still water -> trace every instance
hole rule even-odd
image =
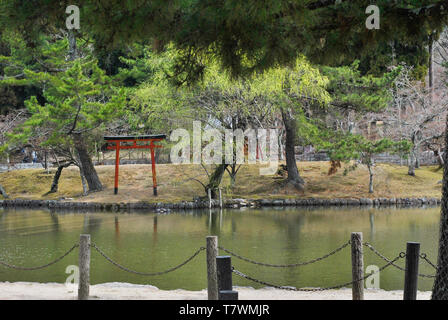
[[[210,235],[219,235],[219,245],[246,257],[263,262],[277,264],[291,264],[312,259],[324,255],[349,240],[351,232],[363,232],[364,240],[369,242],[387,257],[392,258],[405,250],[407,240],[421,242],[421,249],[435,264],[437,256],[438,226],[440,211],[439,207],[395,209],[325,208],[304,209],[280,208],[213,211],[198,211],[161,215],[150,213],[73,213],[27,210],[0,210],[0,261],[22,266],[35,266],[42,265],[58,257],[78,241],[81,233],[91,234],[92,241],[113,259],[127,267],[142,272],[158,272],[179,264],[189,257],[200,247],[205,245],[205,236]],[[350,281],[351,277],[350,258],[350,248],[348,247],[338,253],[320,262],[297,268],[278,268],[260,267],[232,257],[232,264],[243,273],[274,284],[301,287],[327,287]],[[150,284],[166,290],[179,288],[191,290],[200,290],[206,288],[206,267],[205,250],[188,264],[180,269],[165,275],[146,277],[127,273],[110,264],[93,249],[91,255],[91,283],[124,282],[139,284]],[[68,265],[77,265],[77,249],[62,261],[46,269],[35,271],[18,271],[0,267],[0,282],[7,281],[57,282],[62,284],[68,276],[65,272]],[[387,290],[403,289],[404,272],[390,267],[380,273],[380,288]],[[372,265],[382,266],[386,263],[365,247],[365,267]],[[257,284],[234,275],[234,285],[243,286],[262,287]],[[419,278],[419,290],[431,290],[433,280]],[[420,273],[434,274],[430,266],[421,262]],[[404,266],[403,259],[396,264]]]

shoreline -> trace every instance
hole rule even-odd
[[[396,208],[409,207],[439,206],[441,202],[441,198],[376,198],[372,199],[366,198],[337,198],[333,199],[313,198],[290,198],[288,199],[228,199],[223,201],[223,208],[249,208],[272,207],[369,207],[398,207]],[[129,202],[111,203],[79,201],[47,200],[37,200],[8,199],[4,200],[0,200],[0,207],[7,208],[18,208],[39,209],[46,208],[51,209],[74,210],[82,210],[103,211],[110,212],[142,210],[165,213],[176,211],[210,208],[210,202],[202,200],[184,201],[171,203],[153,202]],[[218,200],[211,200],[211,208],[221,208]]]
[[[90,286],[90,300],[207,300],[207,290],[191,291],[182,289],[168,290],[163,290],[151,285],[142,285],[126,283],[113,282],[100,284]],[[77,300],[77,288],[73,284],[69,288],[65,284],[57,283],[17,282],[0,282],[0,300]],[[249,287],[241,287],[235,286],[233,289],[239,292],[239,300],[352,300],[352,292],[351,288],[313,292],[290,291],[271,288],[256,289]],[[380,289],[364,289],[365,300],[403,300],[403,290],[398,290],[388,291]],[[419,291],[417,295],[417,300],[429,300],[431,296],[431,291]]]

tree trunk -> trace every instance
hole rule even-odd
[[[439,148],[438,150],[434,150],[433,152],[435,156],[440,167],[441,169],[444,165],[444,162],[441,151],[440,150]]]
[[[230,170],[228,169],[229,167],[228,165],[227,170],[228,174],[229,172],[230,182],[230,186],[232,189],[235,185],[236,181],[236,176],[238,172],[241,165],[242,164],[238,165],[238,164],[234,162],[231,166],[230,164]]]
[[[86,178],[84,173],[81,167],[79,168],[80,170],[80,174],[83,190],[83,196],[84,196],[88,195],[88,191],[89,192],[87,187]]]
[[[76,41],[76,36],[74,30],[69,30],[68,33],[68,42],[69,46],[68,53],[68,59],[69,61],[73,61],[77,59],[78,55],[78,53]]]
[[[2,186],[1,184],[0,186],[0,194],[6,199],[10,198],[9,197],[6,192]]]
[[[64,168],[66,168],[72,164],[73,164],[73,162],[69,162],[58,166],[58,168],[54,176],[50,191],[46,194],[55,193],[58,191],[58,185],[60,177]]]
[[[369,193],[373,193],[374,192],[373,183],[374,174],[373,170],[370,165],[368,165],[369,177]]]
[[[415,163],[414,154],[412,150],[409,155],[408,175],[413,176],[415,176]]]
[[[235,185],[236,181],[236,175],[232,175],[234,174],[230,175],[230,188],[233,189]]]
[[[279,154],[279,158],[282,162],[284,159],[284,145],[282,139],[282,135],[284,134],[280,133],[282,134],[279,134],[278,138]]]
[[[209,178],[209,181],[205,188],[206,194],[208,191],[208,189],[210,189],[212,198],[215,199],[218,197],[218,192],[219,186],[222,180],[222,178],[228,165],[229,164],[221,164],[216,167],[214,171]]]
[[[433,49],[433,37],[431,34],[429,41],[428,51],[429,55],[428,72],[428,85],[430,89],[431,94],[430,95],[430,99],[431,103],[433,102],[434,88],[434,81],[433,62],[434,58]]]
[[[418,146],[415,150],[414,154],[415,162],[415,167],[416,169],[420,168],[420,155],[419,148]]]
[[[44,155],[44,167],[48,175],[49,171],[47,157],[47,151],[45,148]]]
[[[78,156],[79,166],[80,166],[81,180],[84,177],[88,185],[88,191],[91,192],[101,191],[103,188],[94,166],[87,149],[87,147],[81,134],[73,134],[75,147]]]
[[[436,276],[432,292],[432,300],[448,300],[448,117],[447,115],[445,133],[445,143],[444,162],[443,183],[442,190],[441,213],[439,235],[439,243],[437,267]]]
[[[294,148],[296,143],[297,130],[297,126],[296,121],[291,115],[289,110],[282,110],[282,116],[285,128],[286,136],[285,150],[287,169],[288,173],[288,177],[287,181],[293,185],[297,189],[302,191],[304,189],[305,181],[301,178],[298,170],[295,156],[295,152]]]

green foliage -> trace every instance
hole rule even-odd
[[[71,146],[73,135],[104,129],[107,122],[120,116],[125,105],[125,96],[122,91],[113,87],[111,81],[98,66],[96,60],[84,61],[78,59],[65,71],[52,75],[48,73],[25,70],[27,80],[45,88],[43,94],[47,102],[43,104],[39,103],[36,97],[32,97],[24,103],[31,115],[17,131],[10,135],[9,143],[22,143],[40,135],[42,146],[63,147]]]
[[[180,125],[186,128],[191,128],[191,120],[207,119],[211,116],[215,119],[224,119],[230,115],[237,114],[241,117],[249,117],[252,112],[255,117],[256,112],[263,113],[263,109],[253,110],[253,102],[257,101],[258,106],[264,104],[264,110],[271,109],[271,113],[282,108],[289,108],[293,110],[297,122],[298,134],[301,144],[310,144],[325,150],[330,147],[326,142],[330,141],[342,148],[345,143],[351,146],[353,137],[343,132],[337,133],[324,121],[326,116],[330,115],[334,118],[341,116],[341,110],[350,109],[360,113],[383,110],[390,101],[390,87],[400,68],[379,77],[368,75],[363,76],[359,69],[359,62],[355,61],[352,65],[341,67],[313,67],[304,56],[298,57],[293,65],[285,67],[278,66],[264,72],[256,72],[248,78],[233,78],[215,62],[210,62],[206,67],[202,81],[192,86],[172,87],[169,71],[175,62],[177,51],[171,47],[162,54],[154,54],[146,47],[144,57],[132,60],[128,59],[124,60],[133,68],[121,70],[121,76],[132,74],[135,79],[140,78],[141,84],[132,93],[131,108],[126,111],[132,129],[147,132],[151,130],[166,130]],[[346,159],[358,159],[361,146],[367,146],[358,142],[358,147],[350,149],[352,153],[347,155]]]
[[[256,76],[252,80],[251,85],[255,91],[273,98],[277,98],[281,101],[285,101],[285,99],[294,99],[298,101],[305,100],[309,100],[316,101],[318,104],[325,105],[330,103],[331,99],[330,95],[326,90],[329,80],[303,56],[299,56],[291,67],[284,67],[278,66]]]
[[[329,84],[327,88],[333,99],[333,104],[341,108],[353,109],[362,112],[370,111],[375,112],[386,108],[391,101],[390,91],[389,90],[401,68],[396,68],[392,71],[384,74],[380,77],[376,77],[372,75],[362,75],[359,69],[359,61],[355,61],[349,66],[335,67],[321,66],[322,73],[329,78]]]
[[[376,76],[380,76],[383,74],[388,72],[389,68],[403,63],[414,67],[412,74],[413,78],[420,80],[424,80],[429,66],[429,53],[427,47],[428,37],[426,34],[419,43],[414,40],[413,43],[401,43],[393,40],[391,43],[381,45],[370,53],[361,58],[359,68],[363,74],[370,74]]]
[[[342,1],[294,0],[265,1],[253,0],[239,1],[217,0],[212,1],[178,0],[135,1],[119,0],[81,0],[76,3],[81,10],[81,31],[94,39],[96,48],[116,48],[141,40],[156,40],[163,44],[174,43],[176,48],[182,53],[176,63],[178,67],[177,73],[187,75],[182,79],[198,80],[206,65],[205,57],[211,57],[234,76],[251,74],[256,71],[263,71],[279,64],[284,65],[293,63],[301,54],[305,54],[312,63],[338,65],[368,56],[370,65],[375,66],[374,58],[385,58],[376,50],[394,41],[408,47],[420,44],[430,35],[439,33],[447,23],[448,12],[443,0],[414,1],[410,0],[397,1],[381,0],[375,2],[381,13],[381,26],[379,30],[370,30],[365,27],[366,14],[365,9],[372,2],[367,0]],[[3,0],[0,4],[0,28],[17,30],[24,34],[29,47],[35,46],[38,35],[45,30],[61,28],[65,22],[62,18],[69,2],[42,0],[25,1],[17,0]]]
[[[4,54],[0,53],[0,92],[6,93],[8,98],[4,100],[0,101],[0,109],[7,109],[12,107],[19,108],[24,108],[24,101],[35,95],[40,103],[45,103],[45,99],[42,94],[43,87],[41,82],[32,81],[26,74],[26,70],[41,73],[56,74],[65,70],[69,67],[70,62],[66,60],[68,48],[68,42],[66,38],[61,38],[61,34],[53,35],[40,35],[38,40],[38,46],[34,47],[29,47],[21,34],[13,30],[3,30],[2,36],[2,40],[8,49]],[[82,56],[87,57],[91,56],[90,51],[85,49],[88,42],[80,39],[76,42],[79,48],[84,48],[84,50],[79,49]]]
[[[314,112],[313,117],[307,117],[303,111],[296,117],[300,121],[299,132],[303,144],[311,144],[317,149],[326,151],[332,160],[347,161],[356,159],[369,166],[373,155],[385,152],[396,153],[405,153],[412,147],[408,141],[400,141],[396,142],[389,139],[384,139],[373,141],[367,139],[361,135],[357,135],[341,129],[335,130],[332,124],[336,119],[343,120],[348,111],[354,111],[358,117],[367,112],[380,112],[389,106],[392,98],[390,89],[401,68],[396,68],[380,77],[376,77],[372,75],[363,75],[359,68],[359,61],[356,61],[349,66],[336,67],[320,66],[321,73],[329,80],[325,88],[331,98],[330,106],[326,107],[323,113]],[[327,122],[328,117],[332,120]]]
[[[166,126],[166,115],[170,115],[172,119],[186,117],[192,119],[205,119],[211,115],[216,119],[224,120],[226,116],[237,115],[243,118],[258,114],[270,114],[279,108],[288,107],[305,99],[310,99],[323,106],[328,104],[331,100],[330,96],[325,90],[328,80],[302,56],[290,67],[277,67],[264,72],[258,72],[247,78],[232,78],[230,74],[223,70],[217,62],[210,61],[205,70],[202,81],[192,86],[173,87],[171,69],[175,64],[179,52],[172,48],[163,53],[156,55],[147,50],[144,58],[140,60],[127,60],[134,68],[122,71],[122,75],[135,74],[141,74],[143,83],[134,91],[132,101],[131,121],[134,127],[144,126],[149,122],[153,127]],[[152,76],[145,78],[148,73]],[[142,70],[151,70],[147,73]]]
[[[363,165],[372,166],[373,156],[385,152],[402,154],[409,152],[411,145],[409,141],[405,140],[396,142],[386,138],[373,141],[367,139],[360,135],[356,135],[348,133],[337,133],[330,136],[328,133],[326,139],[322,146],[328,153],[332,160],[347,161],[358,159]]]
[[[125,67],[119,69],[119,73],[113,77],[116,84],[126,88],[127,94],[130,98],[129,104],[126,109],[124,118],[128,127],[131,132],[150,133],[154,133],[167,132],[171,127],[171,123],[177,121],[189,113],[189,108],[185,107],[185,91],[181,88],[177,88],[173,86],[169,75],[176,53],[176,51],[169,47],[162,53],[157,54],[148,46],[144,46],[136,45],[136,52],[138,52],[135,57],[120,57],[120,61],[125,64]]]

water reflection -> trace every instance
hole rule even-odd
[[[157,243],[157,224],[158,218],[156,214],[153,219],[153,245],[155,246]]]
[[[53,212],[51,212],[50,215],[52,222],[53,220],[54,231],[57,232],[59,231],[59,219],[57,213]]]
[[[214,235],[219,236],[221,232],[222,224],[222,216],[219,211],[220,210],[213,209],[215,210],[209,209],[208,220],[208,230],[210,235]]]
[[[119,222],[118,218],[116,215],[114,218],[115,231],[115,235],[117,239],[118,239],[120,235]]]
[[[370,230],[370,237],[369,241],[372,242],[373,242],[374,238],[375,231],[374,218],[374,213],[372,212],[369,213]]]
[[[91,214],[87,213],[88,214],[84,214],[84,231],[86,234],[90,234],[94,233],[100,229],[101,227],[102,220],[103,220],[101,216]]]

